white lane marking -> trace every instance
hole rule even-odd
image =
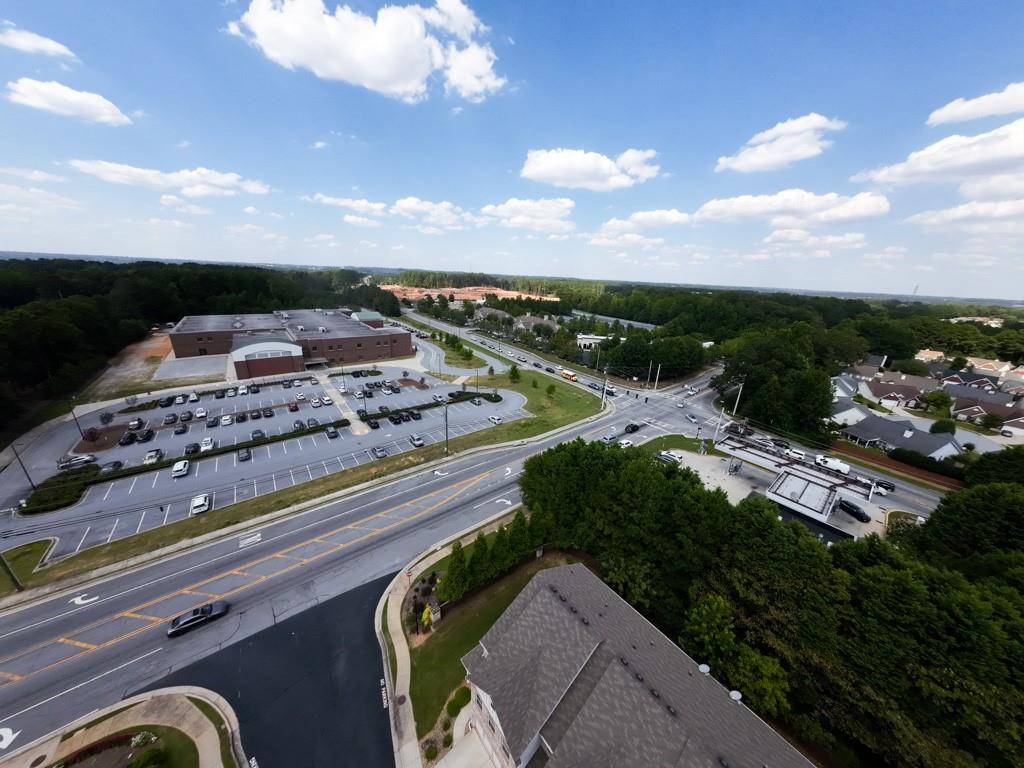
[[[309,475],[310,480],[314,479],[313,478],[311,470],[308,464],[306,466],[307,471]]]
[[[159,472],[158,472],[154,475],[153,482],[151,486],[151,487],[155,487],[156,484],[159,476]]]
[[[0,729],[0,750],[5,750],[10,747],[20,734],[22,730],[14,731],[10,728],[5,727]]]
[[[137,527],[136,534],[138,534],[141,530],[146,514],[146,510],[144,510],[141,516]]]
[[[97,596],[88,597],[88,593],[83,593],[76,596],[67,602],[81,606],[89,604],[99,599],[99,597]]]
[[[114,486],[114,483],[111,483],[108,487],[108,488],[102,499],[103,500],[105,501],[109,496]]]
[[[276,474],[272,474],[271,476],[273,484],[274,490],[276,493],[277,489],[276,478]]]
[[[219,456],[218,456],[216,457],[215,458],[215,466],[214,470],[215,472],[219,471]]]
[[[106,540],[106,544],[110,542],[117,527],[119,521],[119,517],[115,518],[115,522]]]
[[[164,514],[163,525],[166,525],[167,523],[170,510],[170,503],[168,503],[165,508]]]
[[[87,527],[78,545],[75,550],[76,554],[80,550],[87,536],[91,529],[91,526],[87,526]]]
[[[262,532],[257,532],[255,533],[247,534],[239,537],[238,546],[240,549],[260,543],[262,539]]]
[[[123,669],[156,653],[160,652],[163,648],[156,648],[142,655],[75,685],[8,716],[0,720],[0,724],[7,722],[12,719],[31,711],[76,690]]]

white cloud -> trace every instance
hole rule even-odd
[[[188,139],[184,139],[179,141],[175,146],[180,149],[185,149],[191,147],[191,143]]]
[[[387,204],[380,202],[372,202],[364,199],[341,198],[328,196],[317,192],[313,197],[307,196],[303,197],[304,200],[337,207],[347,208],[357,213],[368,215],[383,215],[387,210]]]
[[[321,233],[316,235],[309,239],[314,242],[328,242],[334,240],[335,236],[333,234],[325,233]]]
[[[304,68],[322,79],[342,81],[409,102],[425,99],[432,74],[442,72],[448,89],[473,102],[501,88],[506,82],[492,71],[496,58],[490,46],[474,41],[474,35],[486,33],[486,28],[461,0],[440,0],[432,7],[384,5],[373,18],[346,5],[337,5],[331,13],[321,0],[253,0],[238,22],[229,22],[227,31],[246,40],[271,60],[289,69]]]
[[[971,120],[984,117],[995,116],[1024,112],[1024,83],[1010,83],[1003,91],[987,94],[971,99],[958,98],[937,109],[930,114],[927,120],[928,125],[937,125]]]
[[[480,210],[483,215],[495,219],[502,226],[557,234],[572,231],[576,226],[568,219],[574,207],[574,201],[566,198],[548,199],[524,199],[510,198],[503,203],[487,205]]]
[[[26,30],[18,29],[12,26],[0,28],[0,46],[5,46],[26,53],[73,59],[77,58],[73,52],[61,43],[51,39]]]
[[[870,268],[875,269],[889,271],[894,270],[900,265],[907,261],[907,249],[902,247],[894,246],[889,246],[880,251],[864,253],[861,258]]]
[[[7,83],[8,90],[7,97],[11,102],[65,116],[77,117],[92,122],[114,126],[131,124],[132,120],[120,111],[117,106],[99,94],[76,90],[55,81],[41,81],[23,77]]]
[[[631,232],[643,229],[689,224],[692,218],[689,214],[673,209],[659,209],[647,211],[639,211],[632,214],[626,219],[613,218],[606,221],[602,224],[599,231],[603,234],[614,234],[620,232]]]
[[[774,230],[761,241],[765,244],[782,247],[797,247],[827,249],[832,248],[861,248],[866,245],[865,234],[855,232],[833,235],[814,235],[807,230],[796,228]]]
[[[79,202],[43,189],[0,183],[0,210],[9,213],[39,213],[56,210],[67,210],[79,208]]]
[[[146,223],[153,227],[169,230],[179,230],[191,228],[191,223],[176,219],[158,218],[150,218]]]
[[[1006,173],[1016,170],[1024,170],[1024,118],[990,131],[972,136],[952,135],[910,154],[903,162],[859,173],[852,177],[852,181],[869,181],[892,185],[941,182],[960,183],[972,177]]]
[[[520,174],[522,178],[551,184],[558,187],[587,189],[593,191],[609,191],[634,186],[657,176],[660,168],[648,162],[658,154],[653,150],[628,149],[614,160],[600,153],[574,149],[557,148],[549,150],[529,150]]]
[[[397,201],[390,207],[390,213],[408,219],[414,219],[420,222],[419,230],[426,234],[440,234],[442,230],[458,230],[465,229],[468,224],[478,223],[473,216],[449,201],[435,202],[424,200],[410,195]]]
[[[928,227],[937,227],[975,220],[1018,218],[1024,218],[1024,199],[980,202],[976,201],[945,209],[926,211],[916,214],[908,218],[908,222]]]
[[[0,174],[15,177],[34,182],[63,182],[67,180],[64,177],[36,169],[32,169],[13,167],[0,167]]]
[[[161,205],[173,208],[181,212],[196,215],[209,215],[213,211],[209,208],[189,203],[182,199],[174,195],[162,195],[160,198]]]
[[[311,149],[318,150],[325,148],[329,145],[326,141],[319,140],[314,142],[310,146]]]
[[[171,172],[167,172],[98,160],[71,160],[70,165],[78,170],[107,182],[144,187],[157,190],[176,189],[186,197],[221,196],[232,196],[240,192],[252,194],[266,194],[270,189],[264,182],[243,179],[238,173],[224,173],[201,167]]]
[[[247,224],[232,225],[228,225],[224,227],[225,232],[232,236],[242,236],[264,232],[264,228],[260,225],[245,223]]]
[[[598,233],[589,240],[589,244],[602,247],[625,248],[639,247],[645,249],[649,249],[664,243],[664,238],[652,238],[633,232],[625,232],[615,235]]]
[[[743,195],[730,198],[712,199],[701,206],[694,216],[694,220],[736,221],[746,219],[766,219],[778,228],[795,228],[803,225],[850,221],[880,216],[888,212],[890,207],[888,199],[881,194],[864,192],[851,196],[842,196],[835,193],[817,194],[801,189],[787,189],[774,194],[762,195]]]
[[[243,210],[243,212],[249,215],[255,215],[258,213],[258,209],[254,206],[246,206]]]
[[[832,142],[824,138],[824,132],[841,130],[846,127],[846,122],[833,118],[828,118],[816,113],[809,114],[778,123],[769,129],[754,135],[735,155],[718,158],[715,171],[732,170],[740,172],[766,171],[787,167],[795,162],[820,155]]]
[[[1024,196],[1024,169],[1015,173],[1001,173],[969,179],[963,182],[959,188],[960,193],[967,198],[974,199],[1006,198]]]
[[[380,227],[380,221],[353,214],[346,214],[342,217],[344,222],[352,225],[366,227]]]

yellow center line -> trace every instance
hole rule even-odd
[[[447,490],[452,491],[427,507],[407,517],[399,519],[379,529],[365,529],[353,524],[343,525],[334,530],[260,558],[236,569],[228,569],[220,574],[148,601],[133,608],[99,619],[75,632],[77,634],[99,627],[117,617],[126,617],[150,622],[142,626],[96,645],[61,637],[41,642],[0,660],[0,664],[5,664],[55,643],[64,643],[82,647],[82,651],[34,670],[26,676],[0,671],[0,676],[15,682],[33,676],[87,654],[122,642],[171,617],[158,617],[142,613],[140,610],[183,594],[221,599],[258,585],[270,579],[369,539],[400,524],[429,513],[448,503],[478,483],[491,472],[484,472],[451,486],[403,503],[365,518],[362,522],[387,516],[400,509],[418,504]],[[220,595],[200,591],[196,588],[216,581],[243,569],[273,558],[292,560],[285,568],[268,575],[255,576],[253,581],[246,582]],[[367,531],[364,535],[302,559],[283,554],[318,540],[327,538],[346,530]]]

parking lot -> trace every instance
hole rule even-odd
[[[74,519],[81,524],[63,529],[52,556],[59,557],[187,518],[193,498],[206,493],[210,509],[216,509],[378,460],[374,452],[392,456],[445,441],[445,407],[422,410],[420,420],[394,424],[382,417],[378,430],[359,420],[354,411],[365,406],[371,414],[384,404],[393,411],[431,402],[434,395],[444,395],[459,388],[431,380],[427,388],[404,387],[396,394],[385,395],[376,387],[372,399],[356,398],[354,384],[364,385],[367,380],[345,376],[285,389],[280,385],[262,387],[256,394],[219,398],[207,394],[195,402],[160,407],[137,414],[120,414],[115,423],[125,425],[136,416],[143,419],[155,434],[149,442],[114,447],[96,454],[101,465],[117,459],[130,466],[141,464],[146,451],[159,447],[167,458],[183,457],[186,445],[211,437],[217,446],[234,445],[250,440],[252,429],[261,429],[269,436],[292,433],[294,421],[315,418],[322,424],[343,418],[352,419],[352,426],[338,429],[334,439],[321,430],[254,447],[244,461],[237,450],[208,457],[199,452],[188,456],[189,468],[186,475],[175,478],[171,467],[90,485],[80,501],[71,507],[24,520]],[[448,405],[448,436],[452,438],[492,426],[491,416],[506,421],[527,417],[522,396],[507,392],[505,399],[495,405],[484,400],[478,406],[466,401]],[[187,420],[187,433],[174,435],[174,425],[163,426],[165,414],[205,408],[208,418],[217,420],[218,426],[207,426],[205,418]],[[253,420],[249,413],[269,407],[275,415]],[[334,402],[314,408],[312,398],[326,395]],[[231,425],[219,426],[222,416],[231,416]],[[240,413],[247,413],[244,423],[234,422]],[[289,403],[298,406],[294,412],[288,410]]]

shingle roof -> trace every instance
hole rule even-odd
[[[954,401],[964,398],[982,403],[986,403],[1012,407],[1014,403],[1014,399],[1012,395],[1004,392],[989,392],[982,389],[959,384],[947,384],[944,389]]]
[[[842,434],[864,441],[881,441],[891,448],[904,448],[929,456],[953,443],[958,452],[962,449],[953,435],[944,433],[932,434],[919,428],[909,420],[898,420],[886,418],[876,414],[872,414],[864,420],[841,429]]]
[[[995,375],[979,373],[970,371],[949,371],[940,377],[945,381],[953,378],[957,378],[964,384],[979,384],[988,385],[994,388],[998,385],[998,379]]]
[[[918,388],[910,385],[902,384],[887,384],[876,381],[871,381],[866,384],[869,390],[876,398],[885,398],[895,395],[906,401],[914,400],[922,394]]]
[[[938,388],[940,384],[937,380],[929,376],[919,376],[894,372],[887,372],[882,375],[879,380],[884,383],[898,384],[912,386],[923,392],[931,391]]]
[[[474,649],[462,658],[472,683],[490,695],[509,748],[518,758],[539,731],[552,751],[547,768],[616,768],[620,766],[668,766],[672,768],[704,768],[711,765],[758,766],[810,768],[811,763],[744,705],[732,701],[726,688],[697,669],[698,664],[581,564],[546,569],[535,576]]]
[[[862,362],[866,365],[880,367],[884,367],[888,359],[886,355],[870,355]]]

